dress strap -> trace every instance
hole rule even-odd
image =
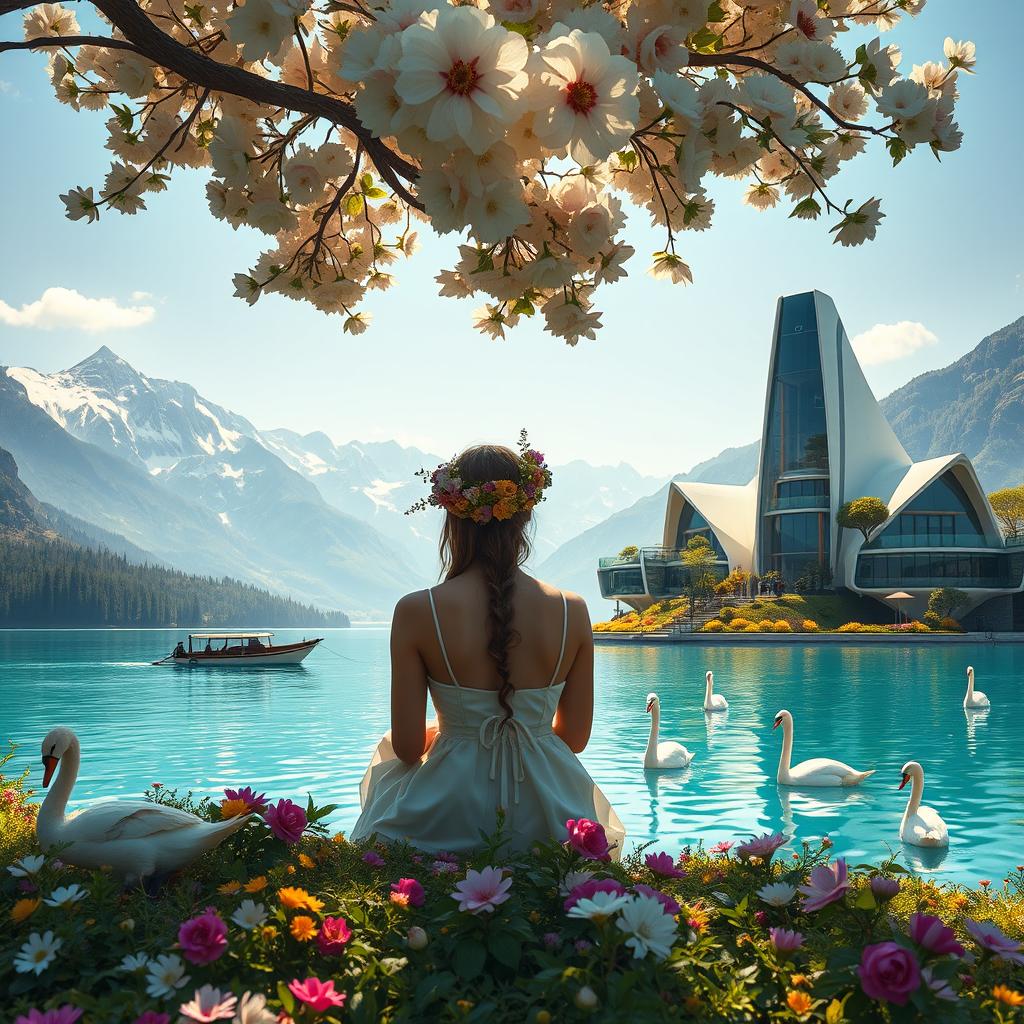
[[[453,684],[459,688],[459,684],[453,670],[446,650],[436,609],[432,588],[427,591],[437,638],[445,665]]]
[[[555,684],[564,658],[567,638],[568,615],[567,604],[567,600],[563,591],[561,595],[563,606],[563,626],[560,651],[551,679],[548,685],[549,687]]]

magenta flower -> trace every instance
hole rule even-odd
[[[425,893],[423,887],[415,878],[402,878],[397,882],[391,884],[391,894],[390,898],[392,902],[401,906],[421,907],[425,901]]]
[[[204,913],[184,922],[179,928],[178,943],[186,959],[195,964],[207,964],[219,959],[227,949],[227,926],[214,908],[208,907]]]
[[[666,913],[673,917],[678,916],[681,912],[681,908],[677,902],[669,895],[661,891],[643,884],[638,883],[633,886],[633,892],[658,901],[663,907]]]
[[[757,910],[754,915],[754,920],[758,925],[763,926],[769,921],[768,913],[762,910]]]
[[[239,790],[225,789],[224,791],[226,800],[239,800],[245,803],[247,812],[261,813],[265,810],[267,803],[266,793],[262,793],[257,795],[251,786],[247,786]]]
[[[316,937],[316,945],[321,953],[328,956],[339,955],[343,952],[345,945],[350,941],[352,933],[344,918],[327,916],[323,919]]]
[[[502,869],[489,866],[480,871],[467,870],[466,878],[458,882],[451,897],[459,902],[460,911],[467,911],[474,914],[493,912],[497,906],[509,899],[509,890],[512,884],[512,878],[503,878]]]
[[[609,861],[611,848],[608,843],[606,834],[602,825],[589,819],[582,818],[566,820],[566,827],[568,834],[568,844],[579,854],[586,859],[605,861]]]
[[[382,857],[377,852],[370,850],[362,855],[363,862],[374,867],[381,867],[385,863]]]
[[[152,1010],[148,1010],[136,1018],[133,1024],[170,1024],[170,1018],[168,1014]]]
[[[199,1024],[210,1024],[215,1021],[233,1018],[237,997],[229,992],[223,993],[217,988],[207,984],[195,991],[193,1000],[180,1006],[181,1020],[195,1021]]]
[[[314,977],[309,977],[304,981],[294,980],[289,983],[288,988],[296,998],[308,1005],[317,1013],[322,1013],[333,1007],[340,1007],[344,1005],[347,994],[335,991],[333,979],[324,982]]]
[[[727,854],[734,844],[732,841],[720,841],[710,848],[709,852],[713,854]]]
[[[590,941],[581,938],[576,940],[574,943],[574,948],[577,953],[583,954],[589,951],[593,945]]]
[[[952,955],[959,958],[965,956],[965,948],[957,941],[954,931],[943,923],[938,917],[914,912],[909,919],[909,936],[914,943],[928,952],[938,955]]]
[[[753,857],[757,857],[769,862],[774,853],[788,841],[787,837],[781,833],[767,834],[768,833],[737,846],[737,856],[742,860],[748,860]]]
[[[870,887],[872,893],[879,901],[888,901],[894,898],[900,892],[900,882],[894,879],[890,879],[881,875],[876,875],[871,878]]]
[[[786,955],[793,952],[802,947],[805,937],[799,932],[782,928],[773,927],[769,931],[770,940],[778,953]]]
[[[72,1024],[80,1018],[84,1011],[69,1004],[65,1004],[59,1008],[43,1011],[33,1008],[29,1010],[27,1015],[21,1015],[16,1018],[15,1024]]]
[[[664,851],[656,854],[646,854],[645,859],[646,865],[651,872],[657,875],[667,878],[684,878],[684,873],[676,867],[672,857]]]
[[[549,932],[542,935],[542,940],[547,949],[556,949],[561,943],[561,939],[558,933],[554,932]]]
[[[590,879],[574,887],[570,892],[563,904],[563,909],[567,912],[575,906],[580,899],[590,899],[597,893],[602,892],[611,893],[615,895],[625,895],[625,888],[616,879]]]
[[[861,987],[869,998],[902,1006],[906,1004],[912,993],[918,989],[921,983],[921,974],[918,962],[913,953],[891,941],[885,941],[864,948],[859,969]]]
[[[807,912],[814,912],[843,898],[849,887],[846,860],[841,858],[829,865],[819,865],[812,869],[808,883],[799,887],[799,892],[805,896],[801,909]]]
[[[290,845],[299,841],[308,823],[305,811],[298,805],[287,799],[280,799],[276,805],[269,805],[264,814],[265,819],[275,836]]]
[[[965,919],[964,923],[966,928],[979,946],[984,950],[1003,960],[1020,965],[1024,965],[1024,945],[1007,936],[995,925],[991,922],[978,922],[971,919]]]

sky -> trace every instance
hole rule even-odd
[[[106,344],[147,375],[188,381],[208,398],[245,416],[261,428],[323,430],[336,441],[393,439],[444,454],[481,441],[513,442],[524,425],[554,465],[578,458],[600,466],[627,462],[654,476],[673,474],[760,434],[771,329],[777,296],[816,288],[832,295],[879,398],[924,371],[949,364],[989,334],[1024,314],[1024,206],[1020,201],[1024,134],[1014,130],[1020,92],[1017,48],[1024,31],[1024,4],[1007,0],[930,0],[922,14],[886,35],[904,50],[902,69],[941,57],[945,35],[977,43],[977,75],[961,76],[958,118],[965,135],[964,148],[939,162],[921,147],[895,169],[880,145],[847,164],[829,190],[841,200],[880,196],[886,216],[875,242],[850,250],[832,244],[827,222],[790,221],[788,204],[763,214],[741,204],[743,185],[709,177],[717,209],[711,231],[683,234],[678,249],[695,276],[689,288],[654,280],[644,273],[663,238],[636,215],[626,238],[636,249],[627,280],[598,291],[604,326],[596,340],[570,348],[525,319],[506,341],[493,342],[471,329],[471,313],[481,302],[439,298],[433,277],[455,261],[457,238],[421,232],[422,250],[393,269],[399,283],[363,304],[374,317],[371,330],[356,338],[342,333],[342,320],[276,295],[250,306],[233,297],[232,276],[253,264],[266,236],[212,219],[205,204],[205,172],[177,173],[166,193],[147,196],[149,211],[130,217],[110,212],[94,225],[66,221],[58,195],[74,185],[100,185],[109,166],[102,113],[74,112],[54,99],[41,56],[21,51],[0,55],[0,130],[5,141],[0,170],[0,364],[62,370]],[[20,16],[0,16],[0,38],[21,38]],[[67,292],[108,304],[85,303]]]

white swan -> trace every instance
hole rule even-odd
[[[989,698],[982,691],[976,691],[974,687],[974,668],[968,665],[967,672],[967,676],[968,682],[966,694],[963,703],[964,709],[972,709],[987,708],[991,707]]]
[[[686,767],[693,760],[693,754],[682,745],[673,741],[659,742],[660,714],[660,701],[656,693],[649,693],[647,700],[646,710],[651,716],[651,727],[649,739],[644,758],[644,769],[677,769]]]
[[[911,792],[900,827],[900,839],[907,844],[922,847],[948,847],[949,843],[947,827],[942,818],[933,808],[921,805],[924,785],[924,772],[922,767],[916,760],[904,764],[902,771],[902,780],[898,788],[902,789],[909,781],[913,782]]]
[[[861,772],[840,761],[827,758],[813,758],[791,767],[793,736],[793,718],[789,710],[780,710],[775,717],[773,728],[783,726],[783,740],[777,775],[777,784],[801,787],[848,787],[857,785],[873,774],[874,770]]]
[[[713,693],[713,671],[706,671],[706,687],[704,705],[703,705],[705,712],[722,712],[728,710],[729,704],[722,695]]]
[[[61,844],[59,856],[64,862],[84,867],[110,866],[128,882],[138,882],[148,877],[180,869],[245,825],[252,815],[240,816],[217,823],[211,823],[182,810],[145,801],[110,801],[90,806],[70,816],[65,816],[66,805],[77,777],[80,763],[80,745],[74,731],[59,726],[49,733],[42,742],[43,786],[48,787],[59,764],[60,770],[39,811],[36,828],[38,841],[44,850]]]

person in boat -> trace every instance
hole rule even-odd
[[[248,637],[248,649],[253,650],[262,649],[263,645],[259,637]]]
[[[174,657],[184,657],[186,653],[185,650],[184,645],[182,641],[178,641],[178,642],[173,654]]]
[[[212,651],[211,640],[207,639],[204,650],[204,653],[210,654]]]
[[[437,506],[446,512],[439,544],[445,577],[437,587],[403,596],[394,610],[391,633],[391,727],[378,744],[360,787],[361,813],[350,838],[404,841],[426,851],[465,853],[481,847],[481,833],[494,831],[499,807],[504,810],[504,835],[512,849],[525,850],[538,840],[565,839],[568,819],[587,818],[601,822],[617,859],[626,833],[617,815],[577,758],[590,739],[593,710],[593,635],[584,599],[527,575],[521,568],[531,550],[527,534],[534,507],[552,480],[542,454],[529,448],[524,437],[520,452],[490,444],[471,448],[431,473],[432,492],[413,509]],[[428,692],[438,715],[435,723],[425,721]]]

